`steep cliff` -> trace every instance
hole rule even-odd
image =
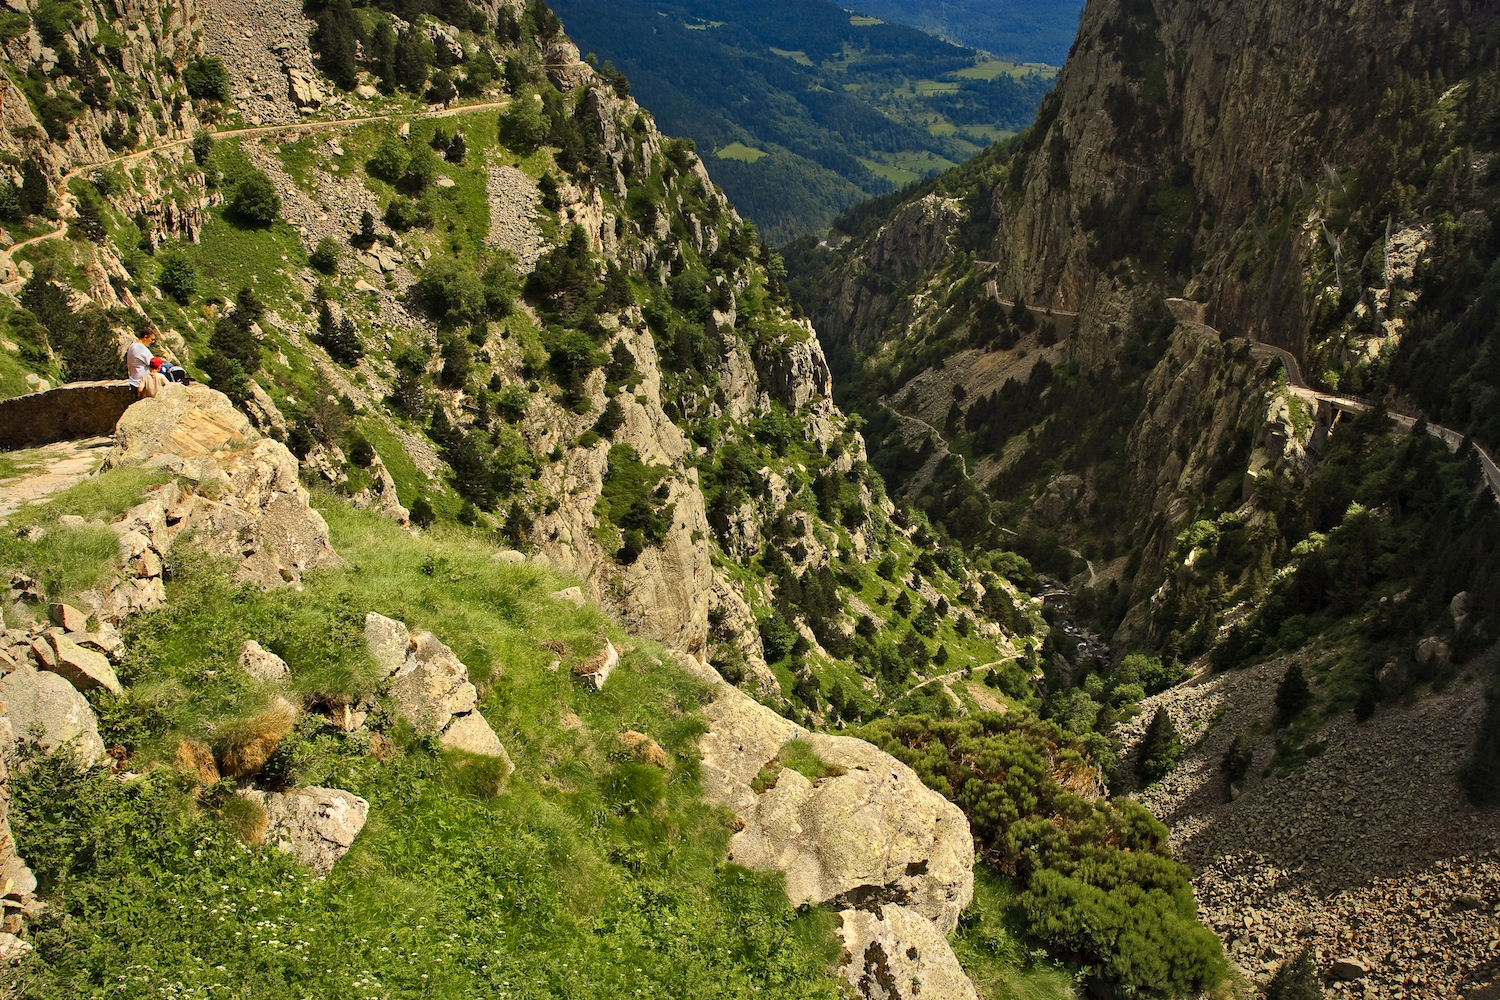
[[[1334,771],[1308,763],[1328,748],[1347,778],[1381,745],[1416,759],[1447,751],[1467,761],[1431,791],[1434,801],[1494,802],[1496,710],[1484,711],[1482,685],[1464,688],[1462,724],[1446,732],[1400,726],[1397,713],[1470,677],[1493,683],[1491,646],[1500,634],[1500,518],[1488,473],[1497,427],[1478,407],[1494,395],[1496,259],[1497,51],[1491,5],[1440,4],[1398,11],[1380,4],[1089,3],[1068,64],[1031,130],[944,176],[847,213],[825,244],[788,248],[792,287],[825,341],[841,406],[862,415],[872,463],[892,489],[971,546],[1013,551],[1053,578],[1048,716],[1116,751],[1110,786],[1121,790],[1167,778],[1143,796],[1172,823],[1174,841],[1213,870],[1195,881],[1219,912],[1265,899],[1278,926],[1302,919],[1298,894],[1259,861],[1231,870],[1223,855],[1269,857],[1257,835],[1295,836],[1299,823],[1258,825],[1249,818],[1286,814]],[[1446,806],[1442,856],[1409,873],[1385,854],[1350,878],[1390,878],[1403,894],[1437,882],[1457,856],[1489,850],[1469,811]],[[1413,984],[1397,958],[1322,953],[1323,971],[1388,987]],[[1269,975],[1292,946],[1222,926],[1245,970]],[[1480,984],[1491,974],[1472,952],[1444,957],[1439,980]],[[1393,941],[1417,933],[1381,897],[1378,938]],[[1277,871],[1326,863],[1311,847],[1280,856]],[[1261,686],[1208,675],[1249,666]],[[1430,781],[1414,762],[1390,786]],[[1312,920],[1342,941],[1350,923]]]

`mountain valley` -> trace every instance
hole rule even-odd
[[[1322,8],[1180,0],[1090,0],[1062,72],[1042,74],[835,7],[794,24],[755,3],[609,7],[502,0],[16,1],[0,18],[0,530],[0,993],[6,996],[671,997],[1487,997],[1500,988],[1500,530],[1495,303],[1500,295],[1500,11],[1457,1],[1401,11],[1362,0]],[[744,175],[768,163],[757,151],[821,171],[824,197],[775,215]],[[146,335],[192,379],[138,399],[119,356]],[[1033,52],[1057,41],[1018,19]]]

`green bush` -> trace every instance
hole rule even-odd
[[[430,224],[419,204],[405,197],[398,196],[393,198],[388,205],[384,217],[385,224],[394,231],[401,232]]]
[[[31,22],[26,14],[12,11],[0,12],[0,43],[6,42],[26,34]]]
[[[190,150],[197,165],[201,167],[205,165],[213,151],[215,141],[210,133],[199,130],[193,137],[190,143]]]
[[[156,283],[161,290],[179,303],[185,306],[198,291],[198,279],[196,270],[190,258],[182,252],[174,250],[167,253],[160,260],[160,267]]]
[[[340,254],[338,243],[330,237],[323,237],[309,255],[309,261],[312,266],[322,273],[331,275],[337,271]]]
[[[275,221],[281,210],[281,198],[274,185],[264,172],[251,168],[235,186],[229,200],[229,207],[232,214],[243,222],[256,226],[266,226]]]
[[[229,72],[222,60],[214,56],[196,58],[183,69],[182,78],[190,96],[196,99],[227,100],[230,95],[231,82]]]
[[[911,766],[925,783],[963,809],[982,855],[1025,888],[1018,900],[1031,935],[1046,945],[1051,955],[1095,969],[1099,975],[1129,992],[1186,993],[1210,989],[1222,979],[1224,963],[1218,939],[1197,921],[1188,869],[1170,860],[1167,829],[1132,799],[1090,801],[1065,789],[1062,780],[1092,771],[1081,742],[1054,725],[1024,712],[977,714],[947,721],[916,715],[877,721],[857,733]]]
[[[645,464],[631,445],[617,444],[610,449],[599,505],[603,516],[622,531],[624,543],[617,556],[622,563],[629,564],[649,545],[663,541],[671,525],[676,504],[668,502],[669,493],[664,480],[669,471],[666,467]]]
[[[406,145],[394,132],[386,132],[366,165],[367,169],[371,175],[393,184],[398,183],[410,163],[410,154]]]
[[[541,103],[532,92],[524,91],[515,95],[509,107],[499,116],[499,137],[506,147],[521,155],[531,155],[547,138],[552,127],[543,112]]]
[[[486,290],[480,277],[471,266],[467,266],[451,256],[439,255],[429,260],[422,270],[417,285],[421,300],[439,322],[457,325],[479,322],[485,317],[487,308]]]

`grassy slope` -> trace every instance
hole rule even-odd
[[[825,970],[837,954],[826,913],[792,911],[776,877],[722,864],[728,817],[703,803],[695,769],[703,686],[644,647],[630,651],[604,693],[590,693],[566,670],[550,673],[540,639],[561,639],[575,660],[597,643],[600,630],[625,641],[595,610],[582,613],[544,596],[562,582],[534,568],[497,566],[484,545],[459,528],[418,537],[335,502],[321,503],[349,567],[312,574],[302,592],[231,587],[221,567],[188,558],[170,587],[167,609],[131,622],[127,699],[101,701],[107,743],[131,747],[130,769],[146,775],[121,783],[97,771],[79,775],[50,761],[17,778],[14,822],[20,848],[40,873],[51,907],[33,934],[38,951],[22,971],[33,996],[153,995],[176,984],[188,994],[268,997],[402,995],[437,996],[834,995]],[[267,767],[276,780],[344,787],[371,801],[371,820],[333,876],[317,881],[273,850],[245,849],[216,812],[229,791],[223,783],[193,798],[171,769],[149,769],[167,758],[181,734],[212,740],[214,729],[259,709],[268,693],[236,672],[231,661],[240,641],[255,637],[290,660],[292,690],[357,690],[356,676],[370,671],[360,631],[365,610],[380,610],[436,632],[466,661],[483,694],[481,707],[519,766],[503,791],[484,762],[445,754],[387,715],[376,722],[403,750],[387,763],[370,754],[367,734],[347,735],[307,715]],[[635,761],[615,737],[631,728],[652,734],[672,758],[668,771]],[[562,727],[567,712],[577,713],[583,728]]]

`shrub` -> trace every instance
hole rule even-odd
[[[393,184],[397,183],[405,172],[410,162],[410,154],[406,145],[394,132],[386,132],[366,166],[371,175]]]
[[[213,56],[196,58],[183,69],[182,78],[190,96],[196,99],[208,99],[218,101],[223,101],[229,99],[231,83],[229,72],[221,59]]]
[[[1292,664],[1285,672],[1278,686],[1275,698],[1275,703],[1279,716],[1283,719],[1290,719],[1301,713],[1311,702],[1311,691],[1300,664]]]
[[[193,137],[190,143],[190,150],[196,164],[201,167],[206,165],[214,147],[214,140],[208,132],[200,130]]]
[[[1266,986],[1265,995],[1266,1000],[1322,1000],[1325,996],[1315,963],[1309,950],[1304,949],[1281,965]]]
[[[409,513],[410,522],[420,528],[426,529],[434,523],[436,517],[435,512],[426,497],[419,495],[412,504]]]
[[[1138,776],[1144,784],[1156,781],[1163,777],[1175,767],[1182,750],[1178,734],[1170,716],[1164,708],[1159,708],[1148,725],[1139,747],[1136,768]]]
[[[593,428],[599,435],[612,440],[616,431],[625,424],[623,408],[617,399],[610,399]]]
[[[668,502],[669,491],[662,481],[669,471],[664,467],[645,464],[631,445],[615,444],[610,450],[599,503],[605,518],[622,531],[625,541],[617,556],[622,563],[629,564],[649,545],[662,542],[671,526],[676,504]]]
[[[1025,887],[1017,902],[1031,934],[1056,957],[1092,967],[1127,994],[1156,993],[1186,994],[1207,990],[1220,982],[1225,966],[1217,937],[1197,922],[1189,870],[1170,859],[1167,830],[1139,804],[1129,799],[1089,801],[1067,790],[1061,780],[1089,767],[1082,743],[1052,724],[1025,713],[977,713],[961,719],[937,720],[922,715],[880,720],[856,733],[911,766],[926,784],[958,805],[967,816],[979,850],[1001,871]]]
[[[486,314],[487,303],[484,286],[479,275],[471,268],[451,256],[434,256],[423,269],[417,283],[417,288],[423,302],[440,323],[469,324],[482,320]]]
[[[384,220],[388,227],[395,231],[402,232],[424,225],[425,218],[420,206],[408,198],[397,196],[390,201],[384,216]]]
[[[517,94],[509,107],[499,117],[499,136],[507,148],[521,155],[531,155],[547,138],[552,127],[543,112],[542,106],[533,93],[524,91]]]
[[[325,274],[332,274],[337,271],[339,260],[339,248],[337,242],[330,237],[323,237],[309,255],[309,263],[319,271]]]
[[[198,288],[198,280],[196,270],[190,258],[180,251],[170,251],[161,259],[157,282],[158,287],[180,304],[186,305],[196,293]]]
[[[402,173],[399,184],[402,188],[414,193],[419,193],[425,190],[436,178],[439,167],[439,161],[430,146],[420,143],[412,147],[405,169]]]
[[[260,170],[252,170],[237,183],[228,203],[233,214],[243,221],[253,225],[264,226],[273,222],[279,214],[281,207],[280,195],[268,177]]]

